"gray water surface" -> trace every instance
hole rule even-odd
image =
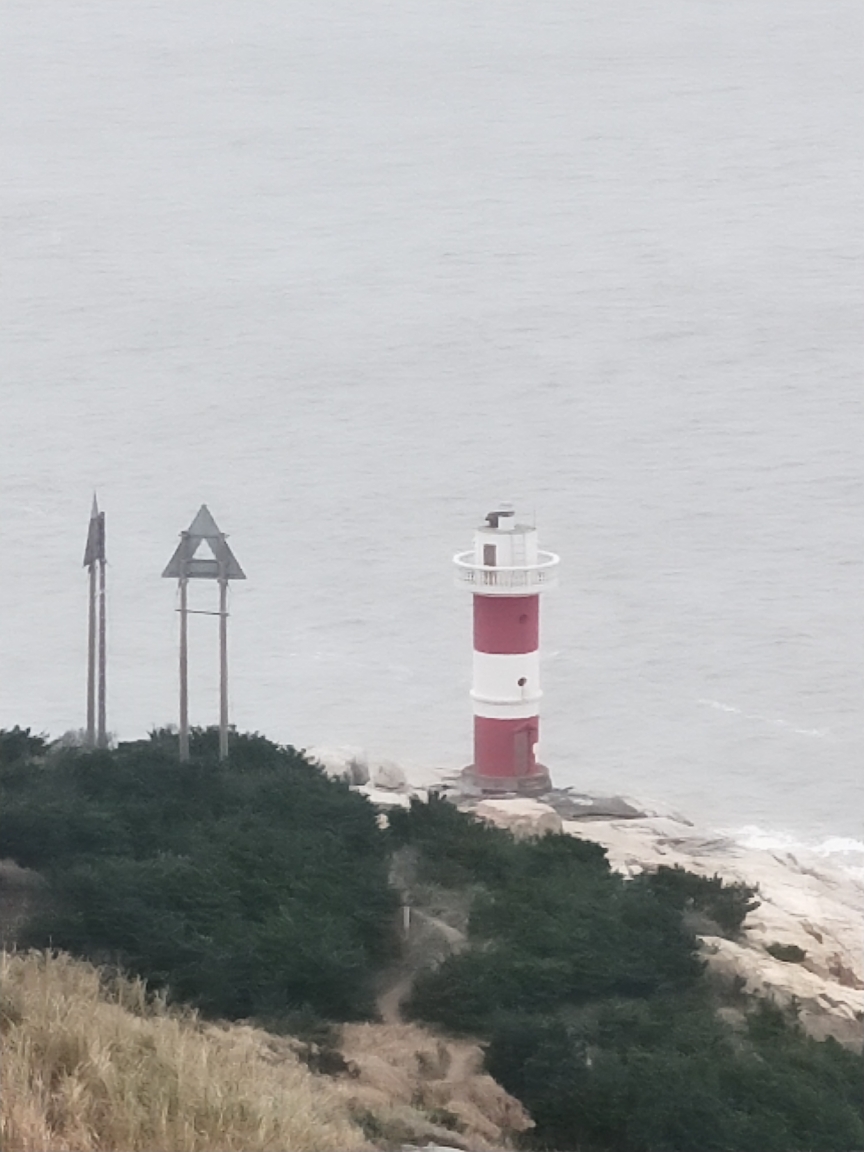
[[[613,4],[452,0],[184,0],[2,0],[2,354],[0,722],[59,732],[83,725],[86,575],[80,567],[93,488],[109,517],[110,725],[124,739],[176,718],[175,591],[159,574],[202,500],[208,503],[249,575],[232,599],[232,719],[295,745],[352,743],[417,766],[457,767],[470,760],[470,599],[451,585],[450,558],[500,497],[515,499],[562,558],[562,587],[544,601],[542,754],[558,783],[670,802],[699,820],[792,829],[806,835],[861,835],[862,532],[864,427],[860,373],[860,5],[849,0],[623,0]],[[211,724],[217,716],[214,620],[193,619],[192,719]],[[205,586],[195,603],[215,608]]]

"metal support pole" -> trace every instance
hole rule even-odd
[[[228,756],[228,686],[227,679],[228,675],[227,664],[227,601],[228,581],[223,576],[219,581],[220,596],[219,603],[220,676],[220,718],[219,741],[219,760],[226,760]]]
[[[220,656],[219,758],[224,761],[228,755],[227,599],[229,580],[246,578],[227,542],[225,535],[220,531],[206,505],[202,505],[188,530],[181,533],[181,540],[161,576],[179,580],[181,625],[180,644],[180,760],[189,760],[188,692],[187,673],[188,641],[188,615],[194,612],[207,615],[220,615],[219,646]],[[219,613],[189,609],[187,600],[188,580],[196,578],[215,579],[219,586]],[[206,559],[197,555],[199,546],[206,541],[212,556]]]
[[[99,562],[99,599],[98,626],[99,630],[98,641],[98,700],[97,723],[97,746],[103,748],[107,746],[106,715],[106,668],[107,664],[106,635],[106,562],[103,557]]]
[[[179,757],[181,761],[188,761],[189,757],[188,696],[188,605],[187,600],[188,578],[182,577],[179,582],[180,592],[180,647],[179,664],[180,686],[180,720],[179,743]]]
[[[97,631],[96,618],[96,565],[94,561],[89,567],[88,646],[87,695],[87,719],[86,744],[88,748],[93,748],[95,744],[96,725],[95,721],[96,709],[96,635]]]

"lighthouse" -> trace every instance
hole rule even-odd
[[[548,769],[538,762],[540,681],[539,670],[539,594],[556,585],[559,556],[539,549],[536,527],[517,522],[512,504],[501,503],[475,531],[473,549],[454,556],[458,585],[470,591],[473,597],[473,680],[471,692],[474,716],[474,761],[463,773],[469,789],[485,793],[517,792],[524,794],[539,794],[551,787]]]

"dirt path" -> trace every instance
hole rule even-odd
[[[401,1005],[409,994],[416,974],[422,966],[420,962],[412,964],[410,960],[412,953],[412,937],[424,936],[433,933],[444,943],[444,951],[458,953],[467,941],[463,932],[442,920],[417,909],[412,909],[411,922],[406,948],[407,961],[393,971],[385,982],[384,989],[377,998],[376,1003],[382,1022],[392,1024],[404,1023],[404,1018],[401,1011]]]
[[[396,1024],[404,1022],[401,1010],[401,1004],[410,992],[413,981],[413,973],[404,971],[399,975],[397,975],[393,983],[388,985],[378,997],[376,1002],[381,1021],[386,1024]]]

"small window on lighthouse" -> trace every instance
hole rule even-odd
[[[522,676],[517,681],[518,686],[523,687],[526,685],[527,681],[526,677]]]
[[[496,567],[496,545],[492,544],[484,544],[483,549],[483,564],[487,567]]]

